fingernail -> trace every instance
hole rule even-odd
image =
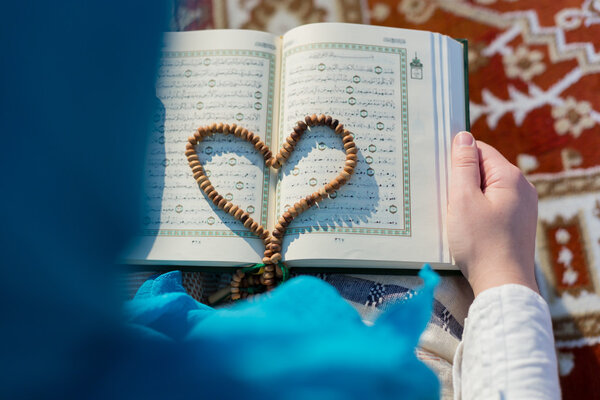
[[[458,134],[455,139],[455,144],[459,146],[459,147],[463,147],[472,146],[474,142],[474,139],[470,132],[463,131]]]

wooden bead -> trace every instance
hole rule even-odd
[[[210,195],[208,194],[215,192],[213,193],[217,193],[213,186],[209,184],[204,190],[207,195]]]
[[[240,292],[240,288],[238,287],[232,287],[231,289],[231,293],[234,294],[236,294]]]
[[[196,154],[196,153],[195,149],[188,149],[190,150],[186,150],[184,154],[185,154],[186,157],[189,156]]]
[[[247,139],[254,145],[260,141],[260,137],[258,135],[254,134],[253,138],[250,140],[251,139]]]
[[[242,133],[244,130],[244,128],[240,126],[237,126],[234,132],[234,135],[237,137],[241,137]]]
[[[270,257],[271,264],[272,263],[276,263],[282,259],[282,255],[279,253],[277,253]]]
[[[209,181],[207,177],[205,177],[207,176],[203,174],[199,176],[200,177],[196,179],[196,182],[199,184],[201,184],[205,182]]]
[[[218,123],[216,126],[216,132],[221,133],[223,133],[223,129],[224,125],[223,123]]]
[[[308,127],[306,122],[301,120],[299,121],[298,121],[296,125],[303,131],[305,131],[307,128]]]
[[[255,231],[255,232],[259,237],[263,235],[265,232],[264,227],[261,225],[259,225]]]
[[[264,252],[264,257],[270,258],[274,253],[272,250],[268,249],[267,248]]]
[[[281,251],[281,246],[279,244],[275,244],[271,243],[270,245],[269,243],[269,251],[270,249],[273,253],[277,253]]]
[[[342,125],[341,123],[334,129],[335,133],[339,135],[343,133],[344,131],[343,123]]]
[[[318,116],[315,114],[314,114],[310,116],[310,122],[311,122],[310,126],[316,126],[318,123]]]
[[[293,140],[296,144],[300,139],[302,134],[295,131],[291,133],[289,138]]]
[[[307,126],[312,126],[312,123],[311,116],[306,116],[305,118],[305,122]]]
[[[262,259],[262,263],[264,264],[266,264],[270,263],[270,257],[265,257]]]
[[[354,171],[354,167],[346,166],[345,166],[343,171],[344,171],[349,174],[352,175]]]
[[[264,147],[266,147],[265,143],[258,139],[259,140],[255,143],[254,144],[255,149],[259,151]]]
[[[276,158],[272,159],[271,160],[271,167],[275,169],[280,169],[282,165]]]
[[[199,159],[198,155],[194,153],[195,154],[187,156],[187,158],[188,162],[199,161]]]
[[[265,279],[268,280],[273,279],[274,277],[274,273],[272,272],[268,272],[264,274]]]
[[[231,134],[235,134],[235,130],[236,131],[238,127],[237,124],[233,123],[234,124],[229,125],[229,130]]]
[[[217,205],[218,207],[223,209],[226,204],[228,203],[227,200],[221,197],[221,198]]]
[[[333,119],[331,116],[327,116],[324,122],[324,125],[329,126],[331,126]]]
[[[290,157],[290,152],[282,148],[283,149],[280,149],[279,155],[285,160]]]
[[[334,131],[337,127],[339,123],[339,120],[335,119],[334,119],[331,124],[330,126]]]
[[[232,204],[232,206],[230,210],[229,211],[229,215],[230,213],[233,217],[235,214],[239,209],[238,205]]]
[[[270,243],[275,244],[277,244],[281,245],[282,241],[280,238],[272,237]]]
[[[241,269],[237,269],[239,270],[236,270],[235,275],[240,276],[238,277],[242,278],[246,275],[245,274]]]
[[[186,150],[193,149],[195,149],[195,145],[189,142],[187,142],[186,145]]]
[[[253,232],[256,232],[259,226],[260,226],[257,222],[253,221],[249,229]]]
[[[233,280],[232,280],[230,284],[232,288],[235,287],[240,287],[241,283],[242,282],[237,282]]]
[[[346,151],[352,148],[355,148],[356,147],[354,142],[352,141],[353,142],[349,142],[345,144],[344,143],[344,148]]]
[[[242,278],[243,277],[236,274],[233,274],[232,279],[233,282],[241,282]]]
[[[318,192],[318,193],[321,198],[321,199],[327,197],[327,193],[328,194],[325,188],[326,187],[321,187]]]
[[[246,228],[250,229],[252,225],[255,222],[251,219],[253,218],[247,218],[243,224]]]
[[[259,153],[263,156],[263,158],[265,157],[267,153],[270,153],[269,147],[267,145],[263,145],[259,150],[258,148]]]
[[[213,191],[207,194],[209,199],[212,201],[214,200],[214,199],[218,194],[218,192],[217,191],[213,189]]]
[[[345,134],[347,135],[343,136],[342,141],[344,145],[349,144],[347,143],[353,142],[353,137],[349,134]]]
[[[337,181],[339,186],[343,186],[347,181],[347,179],[345,179],[341,176],[339,176],[336,178],[336,182]]]
[[[243,212],[240,218],[240,221],[243,223],[245,223],[250,216],[247,212]]]
[[[317,203],[323,199],[323,197],[320,192],[315,192],[312,194],[311,195],[314,202],[315,203]]]
[[[190,165],[191,168],[193,173],[199,173],[197,172],[203,173],[203,169],[201,165],[197,164],[198,165]]]
[[[267,149],[267,150],[263,155],[263,156],[265,159],[266,160],[270,160],[272,158],[272,154],[271,150]]]
[[[336,190],[333,187],[331,183],[329,183],[325,185],[324,189],[327,194],[329,194]]]
[[[346,157],[347,162],[348,160],[352,160],[356,162],[357,160],[357,156],[354,152],[354,154],[347,154]]]
[[[243,210],[238,208],[233,216],[235,216],[233,217],[239,220],[243,214],[244,212]]]
[[[221,199],[225,200],[224,199],[219,193],[215,191],[216,194],[212,200],[214,204],[218,206],[218,204],[221,200]]]
[[[251,132],[250,132],[245,128],[243,128],[241,132],[240,136],[242,139],[247,140],[248,136]]]
[[[207,130],[214,133],[215,132],[217,131],[217,124],[215,123],[213,123],[207,127]]]
[[[329,183],[334,190],[335,190],[339,189],[340,185],[339,181],[335,178]]]
[[[274,226],[278,229],[281,230],[285,230],[289,224],[289,223],[282,215],[280,218],[279,216],[278,223]],[[279,229],[280,228],[281,228],[283,229]]]
[[[229,124],[224,124],[222,130],[222,131],[224,135],[228,135],[230,132],[230,128]]]
[[[321,126],[324,125],[326,118],[327,117],[323,114],[322,114],[318,116],[317,121],[317,125]]]
[[[188,138],[188,142],[192,144],[193,145],[197,144],[197,138],[196,140],[195,136],[189,136]]]
[[[229,202],[227,202],[223,207],[223,209],[224,211],[229,213],[229,212],[233,206],[233,203]]]
[[[274,229],[272,233],[272,236],[275,237],[279,238],[280,237],[283,235],[283,232],[276,229]]]
[[[288,210],[287,210],[293,218],[296,218],[299,214],[295,207],[295,206],[288,208]]]
[[[349,154],[356,154],[357,152],[357,148],[355,147],[351,147],[353,148],[346,149],[346,153]]]
[[[234,301],[239,300],[241,297],[239,293],[236,293],[231,295],[231,300]]]
[[[274,272],[275,270],[276,264],[270,264],[266,266],[265,267],[265,271],[268,272]]]
[[[339,175],[339,177],[340,177],[346,180],[346,181],[350,179],[351,175],[347,172],[345,171],[341,171]]]
[[[272,279],[265,279],[263,284],[269,288],[270,289],[272,289],[274,284],[274,280]]]
[[[302,212],[303,211],[305,211],[310,207],[307,202],[306,199],[302,199],[297,203],[300,204]]]
[[[315,202],[312,194],[305,197],[306,202],[309,208],[313,206]]]
[[[206,181],[200,184],[200,188],[205,191],[207,187],[211,185],[210,181],[208,180],[206,180]]]
[[[355,160],[348,160],[348,158],[345,162],[345,166],[348,166],[354,168],[356,165],[357,164]]]
[[[283,149],[284,149],[289,152],[291,153],[294,149],[294,146],[290,144],[287,142],[283,144]],[[195,150],[194,151],[195,153]]]
[[[293,219],[292,214],[287,211],[285,212],[284,212],[282,216],[287,222],[289,225]]]

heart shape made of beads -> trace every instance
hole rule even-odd
[[[248,297],[249,292],[255,293],[274,288],[277,280],[283,278],[283,272],[280,266],[282,239],[286,229],[296,217],[348,182],[354,171],[357,161],[357,150],[352,135],[338,120],[323,114],[318,116],[314,114],[306,117],[304,121],[298,121],[292,132],[286,139],[278,153],[274,155],[270,149],[257,135],[243,127],[235,124],[214,123],[210,125],[199,127],[195,133],[187,139],[185,154],[194,178],[209,200],[221,209],[242,222],[245,227],[262,239],[265,246],[263,261],[264,267],[259,274],[247,274],[238,269],[232,279],[230,290],[232,300]],[[195,146],[208,136],[218,133],[226,135],[232,134],[251,143],[263,157],[268,168],[280,169],[294,150],[297,143],[308,128],[316,126],[327,126],[341,137],[346,155],[346,161],[338,176],[315,192],[298,201],[281,215],[272,232],[253,220],[249,214],[220,195],[211,183],[200,162]]]

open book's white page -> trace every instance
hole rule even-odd
[[[216,122],[237,123],[259,135],[264,142],[270,143],[273,130],[272,120],[275,109],[276,47],[277,37],[260,32],[223,30],[166,34],[164,51],[160,63],[156,88],[157,105],[148,153],[145,190],[145,211],[143,231],[133,253],[128,258],[136,262],[192,264],[227,265],[260,262],[264,249],[261,240],[249,232],[240,222],[216,207],[205,196],[193,178],[184,153],[187,139],[200,126]],[[232,135],[213,135],[196,146],[200,159],[215,188],[227,199],[242,207],[257,221],[266,226],[268,217],[267,207],[270,175],[262,157],[252,145]]]
[[[306,264],[306,260],[320,260],[317,266],[332,265],[372,266],[415,265],[422,262],[451,263],[445,239],[444,213],[440,211],[446,208],[447,177],[446,160],[449,140],[439,136],[450,136],[449,127],[460,130],[459,124],[464,125],[464,109],[461,122],[438,123],[449,101],[435,91],[438,83],[448,90],[448,81],[441,75],[437,84],[432,75],[448,67],[440,61],[441,53],[434,48],[434,37],[440,36],[432,33],[342,24],[315,24],[297,28],[284,35],[281,63],[281,95],[280,137],[287,136],[296,121],[308,114],[330,113],[355,134],[359,160],[355,175],[347,185],[338,190],[334,199],[327,199],[295,220],[288,229],[284,241],[284,259],[292,264]],[[336,175],[342,164],[341,141],[321,128],[303,138],[283,171],[277,194],[277,205],[280,213],[289,205],[320,187]],[[461,85],[459,96],[464,106],[464,90]],[[462,54],[459,44],[455,52]]]

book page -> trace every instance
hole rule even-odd
[[[166,34],[156,85],[156,109],[149,142],[144,199],[145,212],[142,233],[134,252],[128,259],[138,262],[169,264],[224,265],[255,263],[260,261],[264,250],[262,242],[238,221],[212,204],[194,180],[184,153],[187,139],[197,128],[214,122],[235,123],[252,131],[267,143],[271,143],[273,115],[275,108],[277,37],[261,32],[224,30]],[[264,159],[251,144],[233,136],[217,134],[203,140],[196,148],[201,162],[214,187],[222,196],[248,212],[254,220],[265,226],[270,222],[267,207],[271,174],[264,164]]]
[[[297,28],[285,34],[282,47],[280,98],[280,139],[291,131],[296,121],[307,115],[324,113],[340,120],[353,134],[358,150],[358,163],[353,178],[332,196],[295,219],[287,230],[283,242],[284,259],[292,265],[310,265],[305,261],[318,260],[320,266],[329,265],[371,267],[406,265],[417,266],[424,262],[447,264],[451,262],[445,239],[445,230],[442,211],[446,206],[446,160],[442,154],[448,151],[440,137],[448,132],[437,124],[445,104],[436,103],[434,70],[442,68],[434,53],[433,41],[438,35],[426,32],[345,24],[315,24]],[[281,173],[277,194],[277,208],[280,213],[303,196],[312,193],[337,175],[345,158],[340,138],[331,133],[327,128],[316,128],[304,135]]]

